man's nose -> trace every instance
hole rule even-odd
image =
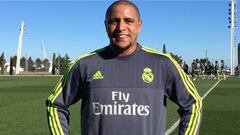
[[[124,31],[126,28],[126,23],[125,25],[124,21],[120,21],[118,25],[118,30],[120,31]]]

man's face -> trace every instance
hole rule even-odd
[[[132,46],[133,45],[137,45],[137,38],[139,31],[140,33],[142,23],[140,19],[138,17],[137,11],[132,7],[128,5],[118,5],[114,6],[109,14],[108,18],[107,18],[105,23],[107,32],[110,40],[111,45],[115,45],[119,48],[124,49]]]

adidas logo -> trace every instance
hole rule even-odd
[[[104,77],[101,72],[101,71],[98,70],[94,75],[93,74],[92,80],[97,80],[105,78]]]

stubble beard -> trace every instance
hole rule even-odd
[[[110,47],[116,54],[120,54],[125,51],[129,49],[132,45],[130,42],[128,45],[127,45],[123,47],[122,48],[119,44],[118,46],[116,42],[115,44],[112,40],[110,43]]]

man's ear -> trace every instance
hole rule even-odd
[[[104,22],[106,33],[108,31],[108,27],[106,19]]]
[[[138,32],[141,32],[142,24],[142,20],[139,20],[138,25]]]

